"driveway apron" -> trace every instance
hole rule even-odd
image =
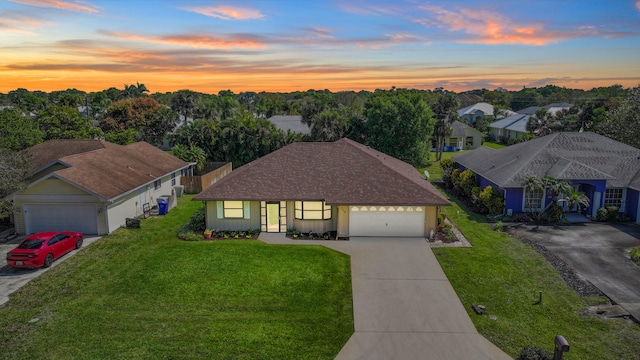
[[[319,241],[303,242],[326,246],[351,255],[351,263],[355,332],[335,358],[340,360],[363,359],[512,359],[508,355],[478,333],[464,308],[424,238],[352,238],[348,241]],[[298,241],[280,241],[270,243],[301,243]]]

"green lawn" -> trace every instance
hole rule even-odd
[[[568,288],[555,269],[540,255],[529,246],[503,233],[494,232],[482,216],[469,213],[458,203],[451,199],[454,205],[443,209],[472,244],[473,248],[442,248],[434,249],[435,254],[479,332],[510,355],[516,357],[522,348],[528,345],[536,346],[552,351],[554,338],[556,334],[564,335],[571,347],[564,359],[637,359],[640,346],[640,327],[626,320],[606,320],[587,317],[580,314],[589,306],[603,302],[606,298],[594,297],[581,297]],[[495,321],[486,316],[476,315],[471,308],[472,303],[485,305],[489,314],[497,316]],[[535,305],[540,291],[544,292],[542,304]]]
[[[435,161],[436,156],[435,152],[431,152],[430,155],[431,160],[429,162],[425,167],[418,168],[418,171],[422,174],[424,174],[424,170],[428,171],[430,176],[429,180],[433,181],[434,180],[438,180],[442,178],[442,169],[439,161]],[[451,152],[443,152],[441,159],[451,158],[451,157],[468,152],[470,150],[461,150],[463,151]]]
[[[483,144],[483,146],[486,146],[495,149],[500,149],[505,147],[508,145],[500,144],[501,143],[487,142],[485,141]]]
[[[164,217],[144,220],[141,229],[121,229],[84,249],[12,295],[9,303],[0,309],[0,359],[64,359],[75,358],[98,359],[193,359],[333,359],[354,331],[349,257],[320,246],[283,246],[267,245],[257,241],[231,241],[187,242],[178,240],[174,235],[201,203],[188,201],[190,197],[184,197],[177,208]],[[29,323],[33,318],[40,318],[39,322]]]

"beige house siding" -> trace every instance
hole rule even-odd
[[[294,229],[300,232],[312,232],[321,234],[326,232],[333,231],[337,228],[337,218],[338,214],[336,205],[331,207],[332,213],[331,219],[325,220],[305,220],[295,219],[295,201],[287,201],[287,229]]]
[[[437,222],[438,208],[435,206],[427,206],[425,210],[425,236],[428,237],[433,229],[434,232],[436,232],[437,228]]]
[[[106,206],[106,210],[108,217],[108,231],[112,232],[126,224],[126,218],[134,218],[143,214],[143,210],[141,200],[140,191],[138,190],[121,197],[115,201]]]
[[[217,201],[206,201],[206,227],[209,229],[224,230],[233,230],[235,231],[251,229],[260,229],[261,225],[260,208],[260,201],[249,201],[249,219],[230,219],[218,218],[218,208]]]
[[[24,210],[24,204],[48,204],[63,203],[67,204],[72,203],[94,203],[98,209],[103,205],[98,198],[86,192],[63,181],[56,179],[47,179],[27,189],[14,197],[14,203],[16,207],[14,214],[14,220],[16,232],[20,234],[26,234],[26,228]],[[98,230],[101,235],[107,232],[106,223],[106,218],[103,211],[102,215],[98,214]]]
[[[349,237],[349,206],[337,206],[337,237]]]

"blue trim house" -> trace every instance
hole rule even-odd
[[[462,169],[471,169],[476,175],[482,188],[489,185],[501,191],[505,199],[505,214],[541,210],[552,200],[547,191],[525,190],[522,182],[529,177],[541,178],[548,176],[571,183],[577,190],[586,194],[590,200],[590,206],[583,210],[583,214],[595,217],[598,209],[607,206],[616,206],[633,221],[640,223],[640,150],[594,133],[586,132],[563,132],[552,134],[497,150],[485,147],[452,157]]]

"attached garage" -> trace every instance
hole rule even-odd
[[[405,237],[425,237],[425,208],[420,206],[350,206],[349,221],[349,236],[382,236]]]
[[[29,234],[44,231],[79,231],[85,234],[98,234],[98,230],[97,207],[95,203],[52,203],[48,204],[36,203],[25,203],[23,206],[25,219],[26,233]]]

